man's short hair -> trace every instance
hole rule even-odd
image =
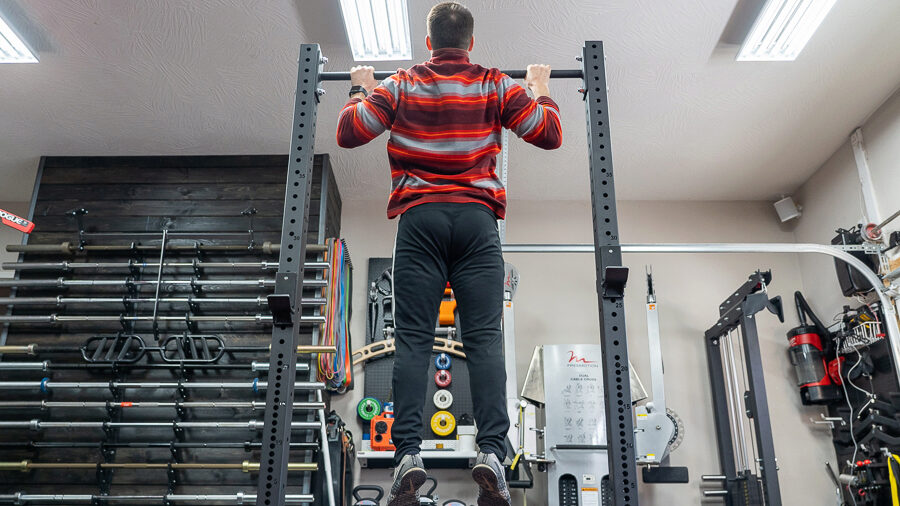
[[[428,34],[431,39],[432,49],[451,48],[468,49],[474,28],[474,19],[468,8],[456,2],[449,1],[437,4],[431,9],[427,18]]]

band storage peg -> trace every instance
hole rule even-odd
[[[452,362],[451,357],[446,353],[439,353],[435,359],[435,365],[437,369],[442,370],[446,370],[451,368]]]
[[[456,428],[456,421],[453,415],[447,411],[438,411],[431,417],[431,427],[433,432],[437,435],[443,437],[451,435]]]
[[[359,402],[357,406],[357,413],[360,418],[365,421],[369,421],[382,412],[381,404],[377,399],[370,397],[366,397]]]
[[[451,384],[452,380],[452,375],[448,370],[444,369],[439,369],[435,374],[434,379],[437,386],[442,389],[446,389]]]
[[[434,405],[440,410],[444,410],[449,409],[453,402],[453,397],[452,393],[448,390],[441,389],[435,392],[433,399]]]

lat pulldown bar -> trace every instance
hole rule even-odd
[[[161,463],[138,463],[100,462],[96,463],[86,462],[33,462],[28,459],[16,462],[0,462],[0,471],[12,471],[25,472],[42,469],[86,469],[90,470],[103,469],[162,469],[185,470],[240,470],[245,473],[258,472],[260,467],[258,462],[244,461],[240,463],[201,463],[197,462],[183,463],[179,462]],[[316,471],[317,465],[313,463],[289,463],[289,471],[302,472],[309,472]]]
[[[0,421],[0,429],[25,429],[33,431],[38,431],[48,429],[97,429],[108,430],[124,428],[170,428],[175,430],[194,429],[229,429],[262,430],[264,426],[264,421],[252,420],[244,422],[173,421],[159,422],[120,422],[98,421],[44,421],[36,419],[19,421]],[[318,430],[321,422],[292,422],[290,426],[291,430]]]
[[[47,494],[28,494],[24,492],[18,492],[13,494],[0,494],[0,503],[20,505],[27,504],[110,504],[193,504],[224,503],[237,505],[252,504],[257,503],[257,495],[238,492],[234,494],[203,495],[191,494],[141,495],[121,495],[117,496],[99,495],[63,494],[59,495]],[[283,504],[305,504],[312,503],[314,499],[311,494],[291,494],[283,496]]]

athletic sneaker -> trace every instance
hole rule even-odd
[[[473,478],[480,488],[477,504],[480,506],[511,506],[511,497],[505,479],[505,469],[495,454],[491,453],[479,453],[476,460],[476,464],[472,471]]]
[[[388,500],[387,506],[415,506],[419,505],[418,494],[418,490],[425,482],[427,477],[421,457],[417,454],[404,456],[395,470],[394,477],[394,482]]]

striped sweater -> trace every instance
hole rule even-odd
[[[487,205],[500,219],[505,216],[506,199],[505,190],[496,172],[496,156],[500,151],[501,127],[508,128],[523,140],[545,149],[555,149],[561,145],[561,128],[557,103],[545,96],[532,101],[521,86],[497,69],[489,69],[470,63],[466,50],[444,48],[433,51],[430,61],[398,72],[386,79],[365,99],[353,98],[341,110],[337,130],[337,142],[340,147],[352,148],[369,142],[387,129],[391,130],[387,146],[391,172],[391,190],[387,213],[392,219],[415,205],[432,202],[477,203]]]

